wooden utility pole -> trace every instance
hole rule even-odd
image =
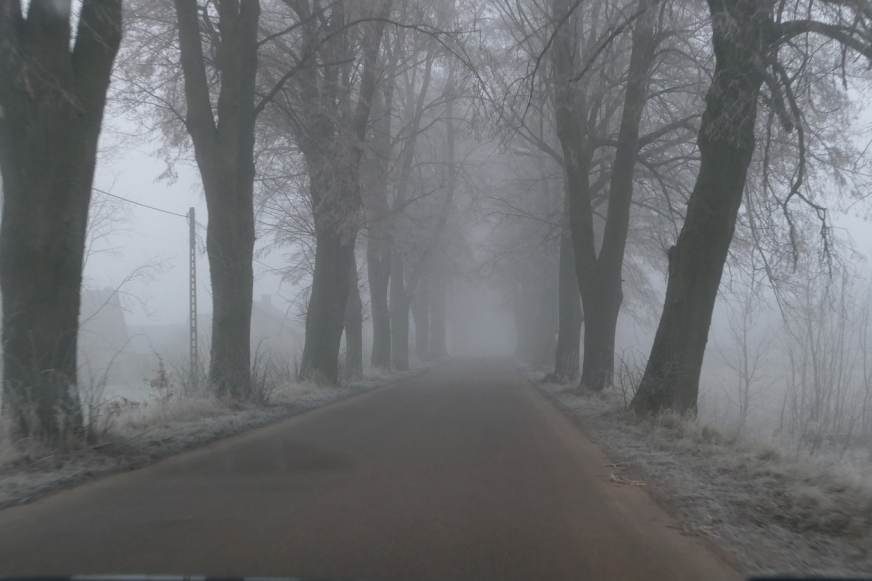
[[[189,258],[190,264],[189,275],[189,287],[190,325],[189,333],[190,349],[190,370],[192,383],[195,384],[198,378],[198,347],[196,275],[196,230],[195,209],[191,207],[188,214],[189,230]]]

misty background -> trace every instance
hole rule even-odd
[[[711,44],[725,34],[717,17],[690,2],[623,4],[590,2],[407,0],[395,3],[260,3],[234,8],[128,2],[106,94],[85,243],[77,364],[82,386],[105,383],[105,396],[147,400],[152,380],[168,368],[241,398],[258,361],[279,361],[295,378],[335,384],[367,373],[400,370],[452,356],[502,356],[580,389],[616,391],[638,411],[693,411],[737,431],[789,438],[872,436],[872,301],[870,297],[869,130],[872,125],[868,73],[859,57],[848,61],[841,36],[785,29],[817,40],[811,49],[791,44],[736,108],[755,103],[748,115],[706,118],[723,78]],[[190,361],[189,208],[196,211],[197,361]],[[704,139],[719,139],[748,158],[741,183],[713,174],[736,160],[714,154],[706,167]],[[704,218],[687,218],[695,195],[701,207],[735,200]],[[820,8],[820,18],[842,22],[850,6]],[[221,142],[224,121],[248,142]],[[73,2],[68,24],[76,28],[83,4]],[[245,39],[220,28],[248,25]],[[785,10],[805,27],[800,5]],[[867,39],[852,28],[858,55]]]

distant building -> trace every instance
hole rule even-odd
[[[114,288],[83,289],[80,308],[79,339],[79,375],[80,383],[92,383],[104,381],[109,384],[141,383],[148,373],[151,366],[151,358],[148,353],[135,349],[118,292]]]

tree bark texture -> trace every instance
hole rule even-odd
[[[345,378],[351,380],[360,379],[363,375],[363,307],[360,294],[358,274],[356,261],[353,256],[349,281],[349,293],[344,316],[344,321],[346,345],[344,373]]]
[[[305,114],[311,125],[297,137],[309,168],[310,186],[316,236],[315,264],[306,321],[305,341],[300,370],[300,379],[334,384],[338,383],[338,361],[345,309],[348,297],[350,271],[359,224],[361,205],[360,163],[377,79],[377,57],[391,1],[382,2],[377,21],[359,25],[366,27],[361,49],[363,57],[356,105],[351,112],[352,85],[339,66],[304,68],[297,80]],[[324,63],[347,62],[352,49],[346,45],[348,37],[337,33],[333,28],[347,26],[344,2],[333,4],[324,32],[330,37],[324,43]],[[313,47],[321,41],[309,29],[309,42]],[[311,26],[320,26],[321,19],[305,15]]]
[[[639,7],[643,11],[634,28],[626,89],[609,191],[607,216],[599,256],[596,251],[593,204],[589,182],[590,157],[591,153],[576,107],[576,98],[569,79],[574,75],[572,45],[568,23],[556,34],[553,62],[557,78],[555,93],[555,108],[558,124],[558,133],[564,153],[569,189],[569,214],[577,276],[585,317],[584,349],[580,387],[598,391],[611,384],[614,366],[614,348],[617,320],[622,300],[622,271],[633,191],[633,176],[639,145],[639,126],[647,97],[648,83],[656,46],[654,31],[655,11],[643,0]],[[562,16],[570,9],[568,0],[554,0],[554,14]]]
[[[634,411],[644,414],[670,409],[681,412],[696,411],[699,380],[714,305],[743,193],[747,172],[755,146],[754,130],[759,92],[763,78],[757,63],[764,52],[765,25],[772,23],[769,9],[759,3],[736,0],[710,0],[709,5],[713,22],[713,43],[716,60],[715,75],[706,96],[706,106],[698,137],[701,160],[697,181],[688,204],[686,219],[675,246],[669,250],[669,274],[664,308],[644,376],[632,404]]]
[[[253,285],[253,253],[255,237],[253,199],[255,170],[254,155],[256,111],[255,95],[260,7],[259,2],[221,2],[217,4],[218,22],[215,51],[215,65],[221,76],[214,114],[201,38],[207,25],[201,21],[196,2],[176,0],[182,69],[184,73],[187,110],[185,124],[194,144],[195,156],[203,184],[208,209],[207,244],[213,299],[212,338],[210,356],[209,381],[218,395],[242,399],[250,394],[250,333]]]
[[[581,340],[581,329],[583,321],[583,316],[572,248],[572,237],[566,218],[561,229],[558,281],[558,336],[555,354],[555,365],[552,380],[561,383],[577,381],[579,377],[579,363]]]
[[[3,179],[3,208],[0,232],[0,286],[3,298],[3,407],[12,414],[18,434],[53,443],[82,433],[83,427],[77,384],[77,336],[83,263],[88,213],[99,138],[112,64],[121,41],[121,0],[83,0],[74,47],[71,52],[71,6],[45,0],[31,0],[26,19],[17,0],[0,3],[0,169]]]

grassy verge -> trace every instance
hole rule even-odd
[[[748,573],[847,574],[872,573],[872,466],[859,466],[825,454],[812,456],[780,444],[727,435],[695,419],[669,415],[642,420],[626,410],[620,391],[597,394],[578,394],[567,386],[536,383],[538,389],[579,421],[620,467],[615,469],[629,479],[642,481],[654,499],[681,519],[684,534],[707,536],[733,556]]]

